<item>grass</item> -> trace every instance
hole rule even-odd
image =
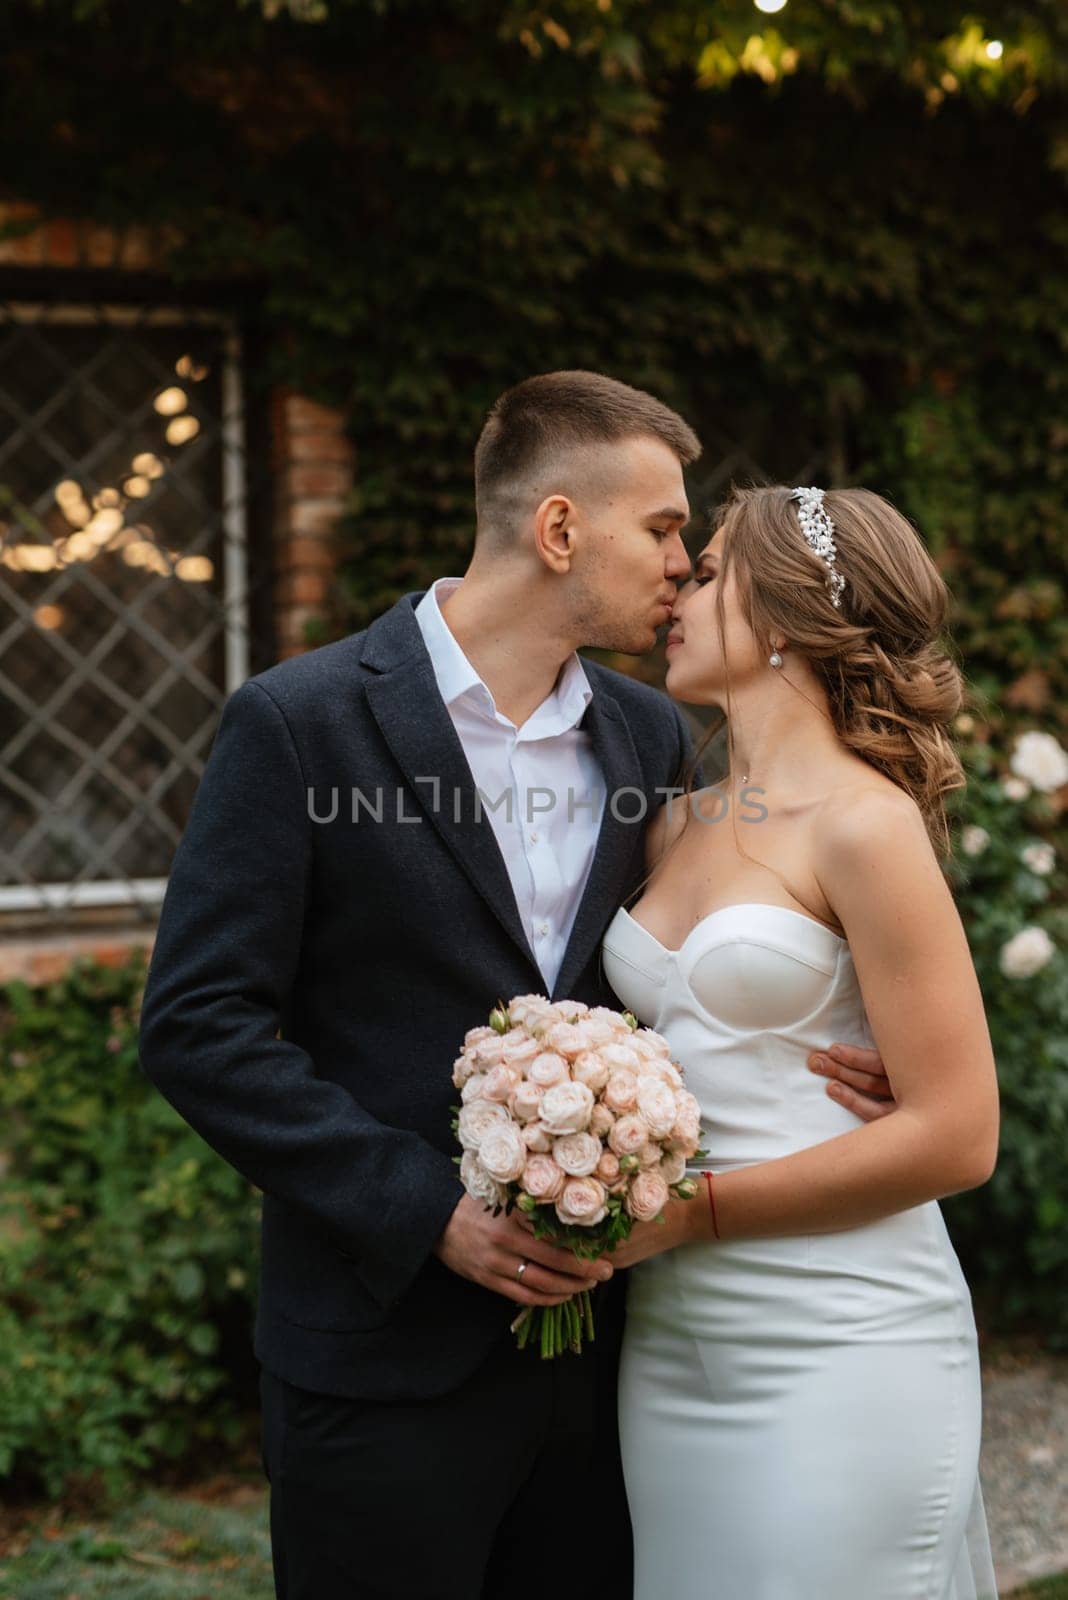
[[[198,1491],[146,1493],[106,1519],[79,1518],[45,1507],[16,1533],[0,1542],[0,1600],[225,1600],[273,1600],[266,1489],[251,1483],[227,1483],[220,1494],[217,1480]],[[1068,1600],[1068,1573],[1013,1592],[1013,1600]]]
[[[222,1501],[206,1501],[195,1492],[148,1492],[105,1519],[81,1519],[46,1510],[0,1547],[0,1600],[224,1600],[274,1600],[265,1488],[246,1485],[232,1489]]]

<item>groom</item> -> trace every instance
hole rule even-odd
[[[638,655],[650,651],[690,565],[679,533],[690,516],[681,471],[700,451],[687,423],[651,396],[592,372],[558,372],[525,380],[495,403],[476,448],[477,538],[467,574],[405,597],[368,629],[261,673],[230,696],[170,878],[144,1000],[140,1039],[143,1070],[196,1130],[263,1192],[262,1285],[254,1341],[262,1372],[264,1466],[270,1479],[272,1544],[278,1600],[403,1596],[416,1600],[538,1600],[562,1585],[630,1594],[630,1536],[613,1402],[626,1275],[535,1241],[514,1217],[494,1216],[463,1192],[453,1160],[451,1067],[467,1029],[483,1022],[496,999],[533,991],[613,1006],[597,954],[605,926],[643,878],[643,823],[677,781],[691,751],[680,713],[661,693],[576,656],[582,644]],[[515,1347],[509,1325],[520,1306],[557,1304],[594,1281],[598,1339],[582,1357],[545,1362]],[[876,1056],[843,1049],[840,1098],[867,1118],[890,1109]]]

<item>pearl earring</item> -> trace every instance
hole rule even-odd
[[[774,668],[780,668],[783,663],[783,659],[779,651],[776,648],[769,657],[769,664]]]

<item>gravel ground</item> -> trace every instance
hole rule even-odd
[[[1004,1596],[1030,1579],[1068,1570],[1068,1357],[1005,1349],[984,1355],[983,1372],[984,1408],[983,1439],[980,1473],[1000,1592]]]

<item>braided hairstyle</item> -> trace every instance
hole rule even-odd
[[[962,678],[942,639],[949,601],[946,585],[914,528],[889,502],[868,490],[853,488],[826,491],[824,506],[835,527],[836,565],[846,583],[839,610],[832,605],[826,565],[805,542],[789,487],[735,488],[715,524],[724,528],[722,578],[733,566],[743,614],[757,639],[769,640],[778,633],[807,660],[826,688],[833,723],[841,742],[906,791],[918,805],[937,853],[944,857],[950,849],[943,797],[966,781],[947,729],[963,702]],[[718,594],[722,623],[722,582]]]

